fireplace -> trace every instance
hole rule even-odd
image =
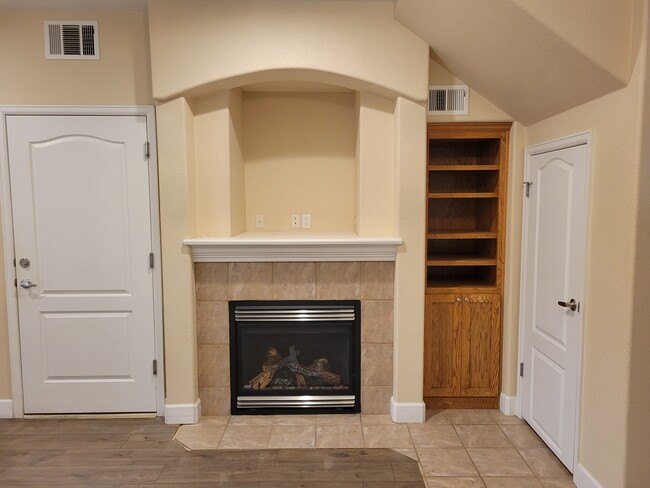
[[[291,413],[360,413],[360,301],[229,301],[230,332],[231,414]]]

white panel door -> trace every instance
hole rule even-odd
[[[587,145],[577,146],[534,155],[528,160],[526,180],[531,183],[525,203],[524,217],[525,221],[522,294],[523,342],[524,373],[522,383],[522,416],[537,432],[569,470],[573,471],[581,332],[586,244],[586,223]]]
[[[151,234],[148,163],[143,150],[147,137],[146,116],[49,116],[13,115],[7,117],[7,127],[12,204],[24,402],[24,413],[147,412],[156,412],[156,386],[152,366],[155,355],[153,291],[153,272],[150,268]]]

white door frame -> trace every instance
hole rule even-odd
[[[524,177],[528,175],[532,157],[538,154],[564,149],[585,144],[587,153],[586,158],[585,205],[587,220],[585,227],[588,243],[590,214],[589,207],[592,147],[592,135],[591,131],[581,133],[531,146],[525,149],[525,160]],[[580,431],[582,375],[583,341],[585,320],[588,309],[588,304],[586,299],[587,284],[585,280],[584,295],[581,305],[583,311],[579,334],[578,345],[579,358],[577,372],[577,395],[576,399],[574,449],[574,476],[578,465],[578,458]],[[528,210],[528,199],[523,197],[521,272],[520,283],[524,284],[524,276],[526,268],[525,264],[527,257],[528,222],[525,218]],[[518,364],[524,363],[524,336],[525,330],[524,323],[525,295],[523,285],[520,289],[519,325]],[[522,418],[522,377],[518,374],[517,381],[517,394],[515,404],[515,413],[517,417]],[[587,252],[585,252],[585,279],[587,270]]]
[[[17,289],[14,285],[15,273],[10,273],[13,267],[14,251],[13,216],[11,200],[9,175],[8,144],[6,128],[6,117],[12,115],[71,115],[90,116],[94,115],[135,116],[145,116],[147,121],[147,135],[150,146],[149,183],[149,192],[151,215],[152,249],[154,256],[153,283],[155,350],[158,367],[158,373],[156,379],[156,414],[160,416],[164,415],[164,363],[161,261],[161,246],[159,214],[157,156],[156,147],[155,110],[153,106],[0,106],[0,189],[2,193],[1,206],[7,311],[11,376],[13,418],[24,418],[22,374],[20,350]]]

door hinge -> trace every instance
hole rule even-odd
[[[154,255],[153,253],[149,253],[149,266],[152,270],[154,267]]]
[[[144,156],[147,161],[150,157],[150,144],[149,142],[145,142],[144,145]]]
[[[16,260],[17,259],[13,258],[13,266],[16,267]]]
[[[530,196],[530,188],[533,184],[533,182],[531,181],[524,181],[523,183],[525,186],[525,195],[528,199]]]
[[[153,361],[152,369],[153,371],[153,375],[157,375],[158,374],[158,370],[157,361],[155,358]]]
[[[519,366],[519,376],[522,377],[524,376],[524,364],[522,361]]]
[[[17,287],[18,285],[17,283],[17,279],[14,279],[14,287],[18,288]]]

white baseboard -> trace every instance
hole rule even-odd
[[[516,412],[516,396],[508,396],[501,392],[500,399],[500,408],[501,412],[508,416],[513,416]]]
[[[181,404],[165,404],[165,424],[196,424],[200,420],[201,412],[201,404],[200,399],[197,399],[195,403]]]
[[[390,410],[393,422],[400,423],[423,423],[426,419],[425,402],[396,402],[393,397],[391,397]]]
[[[0,419],[9,419],[14,417],[13,412],[13,401],[10,399],[0,399]]]
[[[602,486],[591,473],[589,473],[583,465],[579,464],[575,467],[573,480],[578,488],[603,488],[603,484]]]

